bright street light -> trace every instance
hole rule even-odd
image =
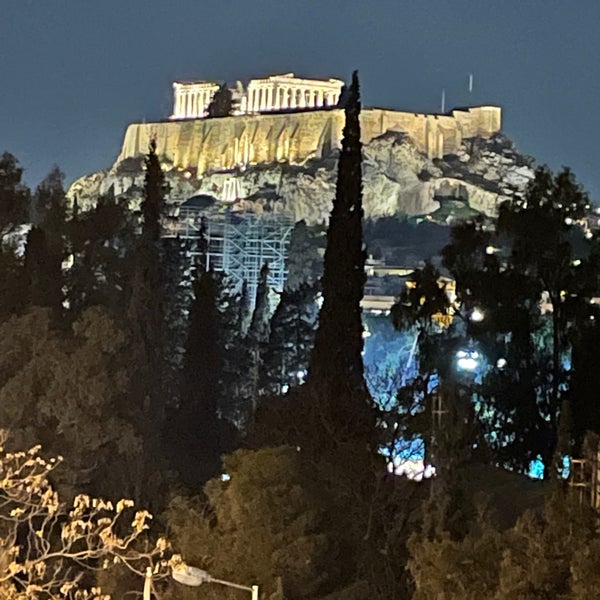
[[[214,583],[237,589],[245,590],[251,593],[251,600],[259,600],[259,589],[258,585],[246,586],[224,580],[214,578],[205,570],[185,564],[178,555],[174,555],[170,561],[172,574],[172,578],[179,583],[187,586],[196,587],[206,583]],[[146,575],[144,587],[143,600],[151,600],[152,580],[152,570],[149,566],[146,571]]]
[[[475,371],[479,367],[481,355],[476,350],[468,349],[466,350],[460,350],[456,352],[456,365],[459,371]]]
[[[470,316],[471,321],[475,322],[479,322],[483,321],[485,315],[484,314],[480,309],[476,308],[474,308]]]

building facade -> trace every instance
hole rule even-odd
[[[292,72],[287,74],[270,76],[264,79],[252,79],[245,90],[240,82],[232,92],[235,107],[234,114],[242,115],[285,110],[316,109],[336,106],[344,83],[337,79],[319,80],[296,78]],[[205,118],[208,107],[215,93],[220,87],[217,82],[200,81],[198,82],[173,82],[174,102],[173,113],[170,118],[174,120]]]

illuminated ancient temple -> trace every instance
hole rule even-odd
[[[278,111],[316,109],[337,106],[343,83],[337,79],[320,80],[297,78],[292,72],[287,74],[270,76],[263,79],[252,79],[244,90],[241,82],[232,92],[235,105],[234,114],[253,114]],[[175,82],[173,86],[174,96],[173,120],[202,118],[206,116],[208,106],[219,87],[218,82],[204,81],[195,82]]]

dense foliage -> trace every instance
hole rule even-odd
[[[426,262],[410,276],[389,316],[362,315],[367,237],[378,257],[394,237],[395,257],[416,230],[404,220],[386,219],[363,226],[359,83],[356,72],[343,96],[345,121],[334,203],[327,231],[297,223],[292,234],[288,281],[277,299],[269,285],[269,264],[262,265],[255,299],[232,291],[228,275],[205,269],[207,245],[202,224],[197,241],[169,237],[166,184],[155,142],[150,143],[138,213],[116,203],[110,191],[85,210],[65,194],[62,174],[55,168],[32,194],[22,182],[22,168],[10,154],[0,156],[0,429],[11,431],[6,450],[0,448],[0,596],[16,600],[95,597],[109,590],[117,598],[140,589],[145,565],[156,568],[155,590],[164,598],[192,598],[197,593],[161,578],[170,568],[164,557],[169,545],[154,533],[146,537],[147,512],[133,516],[133,532],[120,523],[131,499],[159,515],[156,532],[166,529],[182,559],[222,579],[260,586],[262,598],[293,599],[581,598],[593,595],[597,580],[596,515],[588,506],[593,495],[586,486],[574,500],[559,476],[570,457],[584,456],[583,483],[591,481],[600,430],[598,403],[600,316],[597,306],[600,247],[585,221],[590,200],[567,169],[555,175],[541,168],[524,194],[500,206],[497,224],[475,217],[445,230],[427,224],[423,229],[433,244],[446,243],[441,262]],[[419,483],[392,475],[406,457],[435,468],[436,477]],[[209,105],[210,118],[231,113],[231,93],[224,86]],[[526,482],[524,475],[538,461],[553,484]],[[237,598],[239,593],[207,584],[202,593],[209,598]],[[65,460],[45,462],[36,445]]]

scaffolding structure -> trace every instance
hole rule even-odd
[[[289,245],[294,222],[288,215],[267,213],[269,214],[244,213],[229,211],[205,218],[202,211],[195,206],[180,206],[179,215],[173,233],[184,239],[199,239],[204,224],[207,249],[204,258],[205,262],[204,267],[219,272],[223,272],[230,277],[232,291],[240,293],[245,283],[250,304],[254,305],[261,267],[267,262],[269,269],[268,282],[269,288],[277,292],[282,292],[287,275],[286,265]],[[195,249],[191,254],[196,260],[200,252]]]

